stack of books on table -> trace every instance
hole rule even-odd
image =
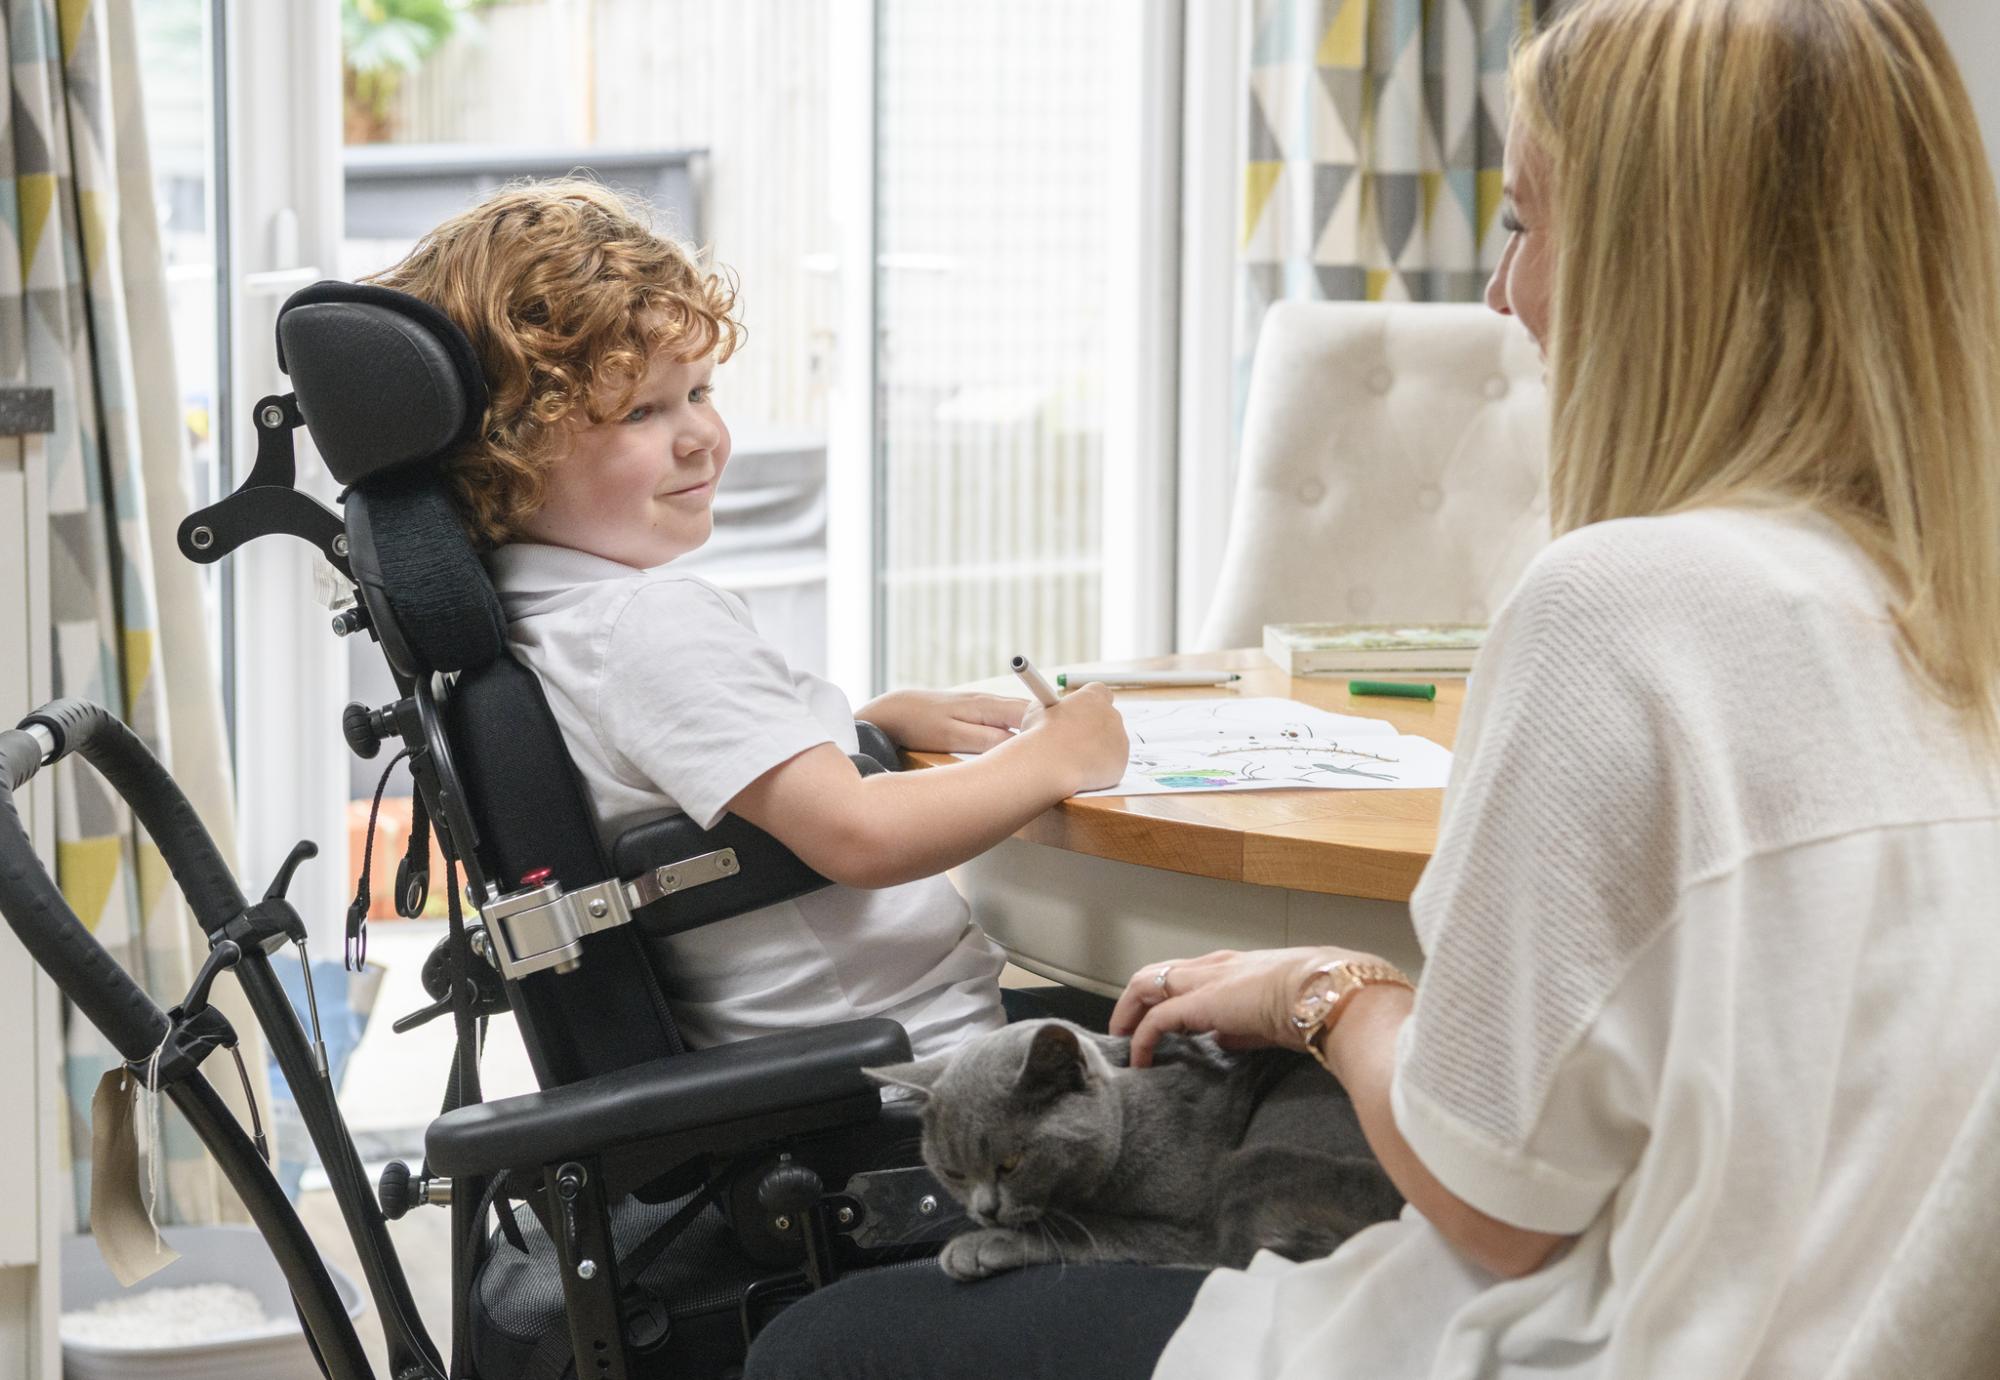
[[[1470,671],[1487,628],[1482,624],[1365,624],[1289,623],[1265,625],[1263,647],[1270,660],[1290,674],[1333,673],[1464,675]]]

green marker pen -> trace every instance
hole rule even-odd
[[[1391,682],[1352,680],[1347,684],[1351,696],[1379,696],[1434,700],[1436,695],[1436,685],[1427,683]]]

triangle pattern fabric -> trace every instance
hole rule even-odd
[[[171,323],[149,294],[165,278],[146,148],[133,0],[6,0],[5,116],[0,128],[0,375],[53,390],[55,426],[45,443],[51,598],[50,657],[54,694],[91,699],[113,710],[198,800],[228,798],[218,761],[175,760],[164,667],[208,666],[201,637],[162,638],[147,480],[179,485],[185,435],[173,386],[154,387],[173,351]],[[69,903],[122,968],[163,1008],[180,1000],[193,976],[195,928],[159,854],[123,801],[96,773],[67,762],[53,773],[57,882]],[[178,1113],[166,1113],[161,1223],[209,1221],[227,1210],[218,1172]],[[65,1087],[88,1094],[97,1074],[120,1059],[88,1022],[78,1020],[64,1032]],[[246,1064],[261,1075],[264,1053],[253,1025],[237,1022]],[[72,1180],[87,1187],[89,1134],[71,1138]],[[234,825],[204,807],[217,840],[230,849]],[[219,1092],[240,1105],[233,1078]]]
[[[1284,170],[1284,163],[1277,161],[1261,161],[1248,164],[1246,168],[1244,243],[1246,250],[1260,241],[1260,231],[1264,229],[1272,195]],[[1262,242],[1275,242],[1278,237],[1277,228],[1273,224],[1261,238]]]
[[[1547,0],[1250,0],[1249,107],[1242,149],[1243,231],[1239,244],[1235,415],[1240,421],[1258,327],[1269,304],[1287,298],[1366,300],[1477,300],[1506,243],[1498,218],[1507,118],[1507,72],[1514,42],[1551,6]]]
[[[1359,71],[1365,66],[1367,30],[1372,0],[1332,0],[1332,17],[1325,30],[1315,60],[1318,66],[1342,68]]]
[[[1284,151],[1265,112],[1263,101],[1254,87],[1249,98],[1248,159],[1251,163],[1283,161]]]
[[[1315,156],[1326,161],[1359,162],[1359,150],[1366,142],[1365,118],[1368,78],[1364,72],[1337,67],[1320,66],[1316,69],[1318,90],[1314,107],[1316,116],[1312,137]]]

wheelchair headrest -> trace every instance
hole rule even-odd
[[[471,438],[481,426],[488,398],[483,376],[469,339],[442,311],[412,295],[373,285],[324,280],[294,293],[280,310],[277,323],[278,364],[290,377],[302,417],[324,462],[341,484],[350,486],[397,468],[441,458]]]
[[[478,669],[496,659],[505,643],[504,618],[493,589],[456,516],[437,463],[477,434],[487,406],[487,390],[472,345],[460,329],[439,309],[411,295],[374,285],[323,280],[292,295],[280,310],[277,326],[279,365],[290,376],[300,413],[326,466],[348,490],[344,503],[351,571],[390,664],[405,675]]]

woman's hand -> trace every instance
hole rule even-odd
[[[978,753],[1005,742],[1022,723],[1027,703],[1017,698],[977,693],[906,690],[887,693],[863,706],[856,717],[879,726],[899,748],[916,751]]]
[[[1412,1011],[1413,993],[1395,984],[1376,984],[1353,991],[1323,1050],[1350,1097],[1370,1148],[1404,1197],[1468,1259],[1501,1277],[1514,1278],[1534,1271],[1572,1238],[1511,1226],[1471,1206],[1442,1184],[1419,1159],[1396,1125],[1391,1103],[1397,1033]],[[1226,1048],[1304,1047],[1290,1021],[1290,1008],[1307,976],[1316,968],[1341,959],[1381,962],[1373,956],[1332,946],[1249,952],[1220,951],[1197,958],[1147,966],[1134,975],[1116,1004],[1109,1028],[1113,1035],[1131,1033],[1130,1064],[1148,1067],[1160,1037],[1169,1031],[1216,1032]]]
[[[1343,959],[1380,962],[1373,956],[1336,947],[1304,947],[1246,952],[1218,951],[1197,958],[1150,965],[1136,972],[1116,1003],[1109,1027],[1111,1035],[1131,1034],[1130,1064],[1137,1069],[1149,1066],[1160,1037],[1169,1032],[1215,1032],[1225,1048],[1242,1049],[1276,1046],[1303,1051],[1304,1046],[1290,1018],[1292,1006],[1308,975],[1317,967]]]

